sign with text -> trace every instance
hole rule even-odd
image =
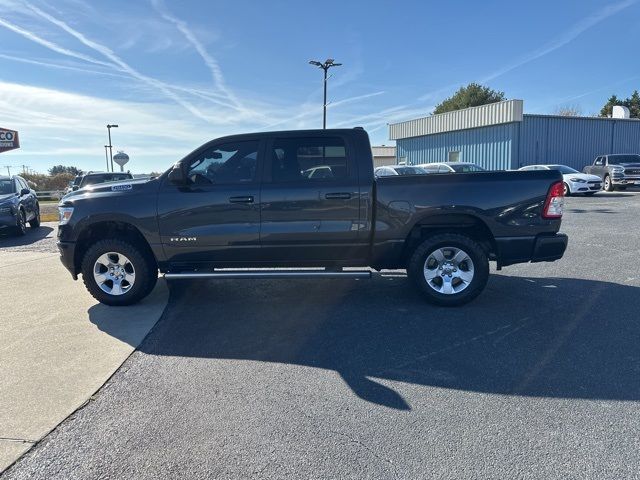
[[[0,153],[3,152],[20,148],[19,141],[18,132],[0,127]]]

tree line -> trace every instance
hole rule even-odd
[[[491,89],[490,87],[475,83],[471,83],[458,89],[455,93],[438,104],[434,109],[433,114],[437,114],[508,100],[504,92]],[[626,106],[630,111],[630,118],[640,118],[640,94],[638,90],[634,90],[629,98],[622,99],[614,95],[609,98],[600,111],[599,117],[610,117],[612,114],[612,109],[614,105],[619,105]],[[582,112],[579,106],[566,106],[557,108],[554,114],[564,116],[580,116]]]

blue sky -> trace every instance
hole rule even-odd
[[[386,124],[429,114],[435,104],[466,83],[476,81],[505,92],[508,98],[523,98],[527,113],[552,113],[561,106],[578,106],[585,115],[596,113],[612,92],[624,97],[640,86],[638,47],[640,43],[640,4],[637,0],[517,1],[300,1],[289,0],[181,1],[157,0],[90,2],[83,0],[0,0],[0,126],[20,130],[22,149],[0,154],[0,165],[26,165],[41,173],[54,164],[75,165],[84,169],[103,169],[107,122],[121,125],[113,131],[113,146],[130,154],[132,172],[162,171],[203,142],[221,135],[250,131],[321,127],[322,73],[306,63],[311,59],[334,58],[345,66],[333,69],[329,87],[328,127],[365,126],[376,144],[390,143]]]

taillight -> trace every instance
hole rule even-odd
[[[544,206],[542,217],[545,218],[561,218],[563,214],[564,200],[564,187],[563,182],[557,182],[552,185],[547,195]]]

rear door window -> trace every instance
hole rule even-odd
[[[351,166],[350,161],[347,157],[347,150],[343,139],[336,137],[329,137],[325,138],[310,138],[276,139],[270,152],[271,160],[271,177],[273,182],[301,182],[305,183],[324,182],[346,179],[349,175]]]

